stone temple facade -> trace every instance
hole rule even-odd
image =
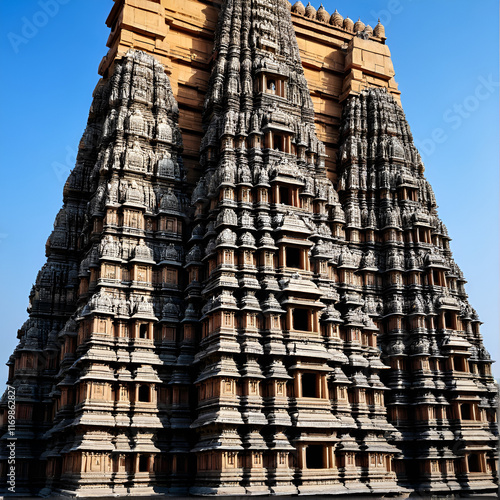
[[[160,19],[192,40],[209,40],[208,34],[193,36],[181,16],[173,19],[162,1],[137,2],[145,16],[133,16],[126,3],[117,1],[110,17],[112,32],[76,164],[64,187],[64,203],[47,243],[47,258],[30,295],[29,318],[19,331],[19,344],[9,361],[9,385],[16,389],[17,491],[78,495],[228,495],[307,494],[403,496],[415,491],[421,494],[486,493],[496,492],[496,386],[491,374],[491,360],[482,343],[478,316],[467,301],[463,276],[451,254],[447,229],[437,216],[435,199],[388,70],[380,85],[355,68],[359,50],[387,57],[383,26],[371,27],[297,3],[291,8],[286,0],[227,0],[220,8],[202,103],[188,102],[177,77],[175,98],[173,75],[190,69],[189,79],[197,77],[196,57],[184,68],[171,62],[182,57],[182,43],[161,36]],[[340,113],[331,113],[334,140],[321,141],[318,125],[327,123],[328,110],[318,119],[307,77],[296,37],[308,22],[318,41],[326,29],[342,40],[349,76],[337,93]],[[149,30],[172,56],[169,64],[139,40]],[[8,431],[2,437],[1,478],[8,474]],[[184,137],[191,146],[198,130],[197,155],[183,148]],[[3,432],[8,430],[6,395],[2,401]]]

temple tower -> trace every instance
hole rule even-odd
[[[57,268],[52,262],[63,247],[72,270],[65,285],[73,300],[65,310],[65,322],[49,310],[55,328],[46,339],[34,333],[34,322],[43,308],[40,299],[47,273],[43,270],[33,294],[34,311],[24,328],[21,344],[10,360],[14,367],[10,383],[17,384],[23,374],[26,349],[42,351],[29,365],[30,374],[37,366],[44,378],[32,382],[31,388],[38,397],[33,407],[44,405],[45,412],[22,415],[33,419],[27,427],[47,431],[35,437],[43,443],[37,457],[46,464],[46,488],[58,491],[100,492],[104,494],[131,493],[137,487],[141,493],[149,492],[152,484],[160,488],[167,478],[162,474],[177,456],[165,450],[188,449],[181,430],[190,424],[187,394],[190,339],[180,336],[180,307],[186,198],[181,139],[177,123],[178,109],[162,66],[150,56],[140,52],[130,52],[116,64],[112,78],[98,84],[76,166],[65,185],[65,206],[59,215],[48,243],[50,268],[53,276]],[[71,248],[78,250],[79,264],[71,262]],[[43,351],[54,350],[54,354],[44,360]],[[50,374],[51,382],[46,390],[43,381]],[[27,476],[37,480],[36,472],[31,468]],[[71,217],[81,221],[73,226]]]
[[[403,452],[402,460],[396,462],[397,475],[405,486],[425,492],[493,489],[495,470],[497,389],[491,374],[491,360],[481,340],[477,315],[468,302],[462,273],[452,257],[447,229],[438,216],[434,193],[423,175],[424,167],[401,108],[388,94],[379,90],[368,90],[348,100],[344,109],[339,165],[339,195],[346,212],[346,227],[351,248],[361,249],[365,254],[356,274],[361,273],[365,291],[365,308],[375,313],[379,327],[378,342],[383,354],[382,358],[391,368],[382,377],[390,389],[386,397],[390,420],[399,430],[395,442]]]
[[[448,236],[402,110],[382,24],[373,28],[298,2],[292,7],[286,0],[230,0],[201,9],[198,1],[142,0],[131,3],[117,0],[108,20],[112,32],[76,164],[64,188],[64,203],[47,243],[47,260],[30,295],[29,319],[18,332],[19,344],[9,361],[9,385],[16,388],[17,491],[82,495],[238,495],[299,494],[406,495],[411,491],[441,495],[465,490],[483,494],[496,491],[497,388],[491,374],[491,360],[481,340],[479,319],[467,300],[464,277],[451,255]],[[1,478],[7,475],[8,405],[5,395],[0,405],[2,427]],[[305,45],[324,48],[327,36],[329,56],[322,60]]]
[[[286,1],[246,2],[228,1],[222,11],[216,37],[214,66],[205,103],[204,126],[200,160],[205,172],[195,189],[192,200],[196,208],[191,253],[202,256],[197,272],[203,275],[201,322],[202,338],[195,360],[199,370],[197,416],[193,424],[198,436],[195,493],[303,493],[383,490],[398,492],[391,460],[399,450],[387,441],[388,434],[397,430],[387,422],[379,371],[387,368],[381,361],[376,339],[377,326],[360,307],[365,303],[355,273],[358,264],[345,239],[345,214],[324,166],[325,148],[316,136],[312,106]],[[369,477],[362,477],[358,467],[374,463]],[[198,241],[204,234],[204,246]]]

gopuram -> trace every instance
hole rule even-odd
[[[313,6],[279,0],[116,0],[107,22],[111,33],[77,160],[64,188],[64,202],[46,246],[47,259],[29,296],[29,318],[18,332],[19,344],[10,358],[8,385],[16,389],[16,492],[80,496],[171,495],[364,495],[405,497],[411,494],[491,494],[497,492],[497,389],[480,332],[480,320],[467,299],[464,276],[452,257],[447,229],[437,215],[436,202],[403,112],[382,24],[372,27]],[[8,394],[1,401],[1,476],[5,490],[8,471]]]

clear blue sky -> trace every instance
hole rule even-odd
[[[498,1],[484,0],[475,4],[461,0],[343,0],[335,2],[328,0],[323,4],[331,14],[336,7],[341,14],[374,26],[379,16],[385,27],[405,111],[426,166],[426,174],[436,193],[440,214],[450,233],[455,259],[469,281],[466,288],[471,302],[485,323],[482,329],[486,345],[494,358],[500,359],[498,343],[499,319],[498,215],[499,211],[498,146]],[[0,349],[0,384],[6,379],[6,371],[3,366],[17,343],[16,332],[25,320],[29,291],[39,269],[44,263],[45,243],[62,202],[62,188],[75,159],[79,141],[85,127],[93,89],[98,80],[97,67],[106,50],[106,42],[109,32],[105,20],[113,4],[112,0],[24,0],[20,2],[3,2],[0,19],[0,50],[2,55],[3,73],[0,83],[2,106],[0,162],[2,166],[0,237],[0,314],[3,319]],[[495,375],[500,378],[500,366],[494,366]],[[46,14],[41,6],[53,8]]]

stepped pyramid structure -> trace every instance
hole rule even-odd
[[[9,387],[2,401],[1,471],[8,480],[10,436],[16,438],[16,491],[80,495],[261,495],[300,494],[402,496],[412,493],[496,492],[497,389],[479,329],[480,322],[466,298],[463,275],[453,259],[446,228],[437,215],[435,199],[403,113],[387,60],[379,84],[357,55],[378,52],[378,63],[387,56],[383,26],[374,28],[297,2],[292,9],[286,0],[227,0],[221,7],[207,65],[198,69],[192,52],[189,65],[175,30],[194,40],[209,40],[209,29],[193,14],[188,22],[202,27],[197,39],[182,12],[176,18],[162,2],[138,2],[143,16],[128,15],[134,7],[117,1],[110,17],[112,33],[75,167],[64,188],[64,203],[47,244],[47,260],[30,295],[29,318],[19,332],[19,344],[9,361]],[[335,33],[335,44],[346,49],[344,82],[336,87],[332,118],[317,117],[317,94],[309,87],[312,59],[304,63],[296,36],[300,26],[309,26],[310,33]],[[186,67],[205,82],[203,103],[187,93]],[[10,416],[9,395],[15,392],[15,424]],[[147,35],[156,40],[156,49],[143,45]],[[336,131],[325,135],[323,123]]]

